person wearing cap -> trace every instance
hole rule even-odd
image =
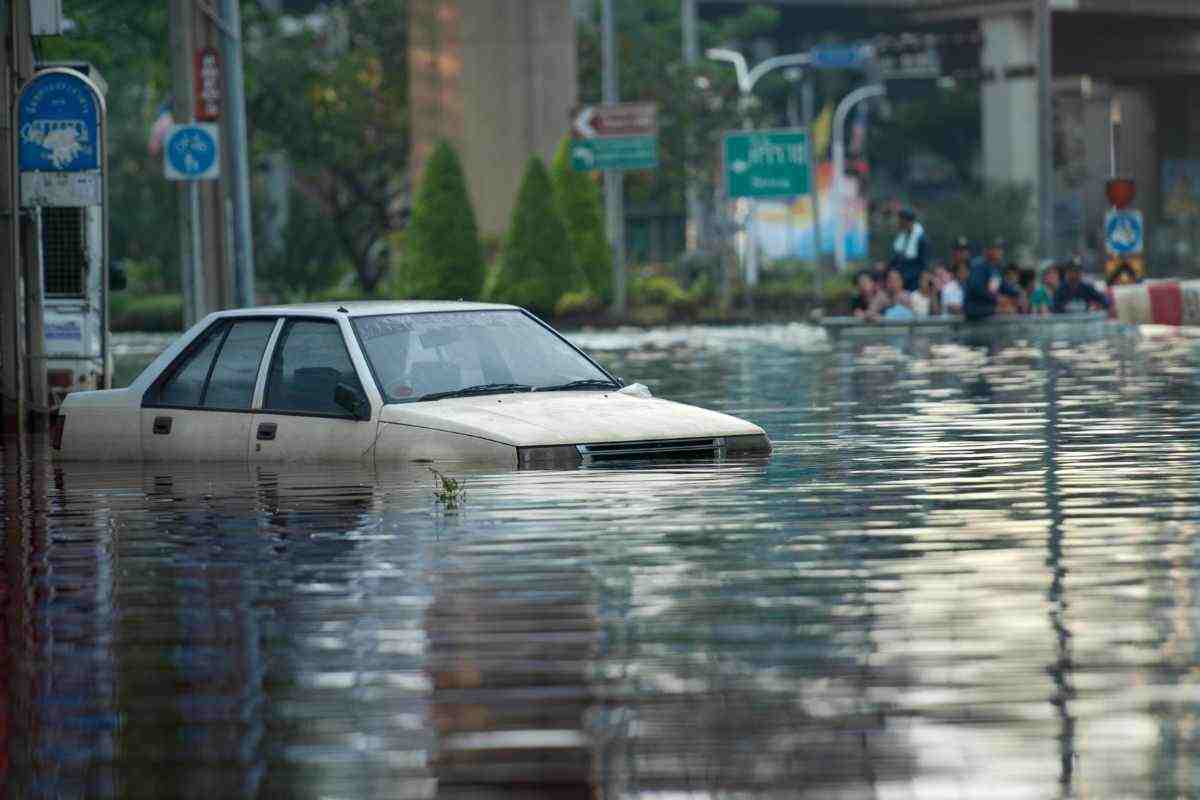
[[[1054,295],[1053,309],[1054,313],[1076,313],[1106,309],[1110,308],[1108,298],[1089,283],[1082,279],[1082,264],[1079,258],[1074,258],[1063,267],[1063,281]]]
[[[989,318],[995,314],[1000,297],[1004,296],[1010,299],[1014,308],[1020,296],[1019,290],[1009,286],[1003,281],[1004,257],[1006,242],[998,238],[986,249],[983,257],[972,264],[964,291],[963,313],[967,319],[975,321]]]
[[[911,292],[917,290],[921,273],[925,271],[928,259],[928,245],[923,227],[916,219],[915,212],[908,208],[903,208],[898,212],[899,230],[893,244],[893,251],[889,266],[899,271],[903,279],[905,291]]]
[[[967,237],[963,236],[958,236],[951,250],[949,269],[951,273],[957,277],[961,269],[965,271],[969,271],[971,259],[970,250],[970,243]]]

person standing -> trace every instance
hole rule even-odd
[[[928,244],[923,226],[916,219],[915,212],[905,207],[898,212],[898,233],[893,243],[893,251],[889,266],[899,271],[903,280],[905,290],[909,292],[917,290],[921,273],[925,271],[928,258]]]

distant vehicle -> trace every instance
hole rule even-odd
[[[761,427],[731,416],[659,399],[621,382],[531,313],[512,306],[473,303],[408,301],[400,302],[296,305],[216,312],[195,325],[145,369],[129,388],[69,394],[52,431],[52,445],[67,459],[290,461],[466,461],[525,468],[559,467],[626,459],[718,458],[769,453],[772,447]]]

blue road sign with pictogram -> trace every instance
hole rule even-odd
[[[1142,212],[1131,209],[1113,209],[1107,213],[1105,221],[1105,242],[1107,250],[1111,253],[1120,256],[1137,254],[1143,251],[1144,227]]]
[[[164,149],[164,170],[166,178],[170,180],[211,180],[219,177],[220,169],[218,126],[214,124],[180,124],[171,127],[166,138]]]

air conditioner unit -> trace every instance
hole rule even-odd
[[[63,21],[62,0],[34,0],[30,3],[31,33],[35,36],[54,36],[61,35],[63,31]]]

